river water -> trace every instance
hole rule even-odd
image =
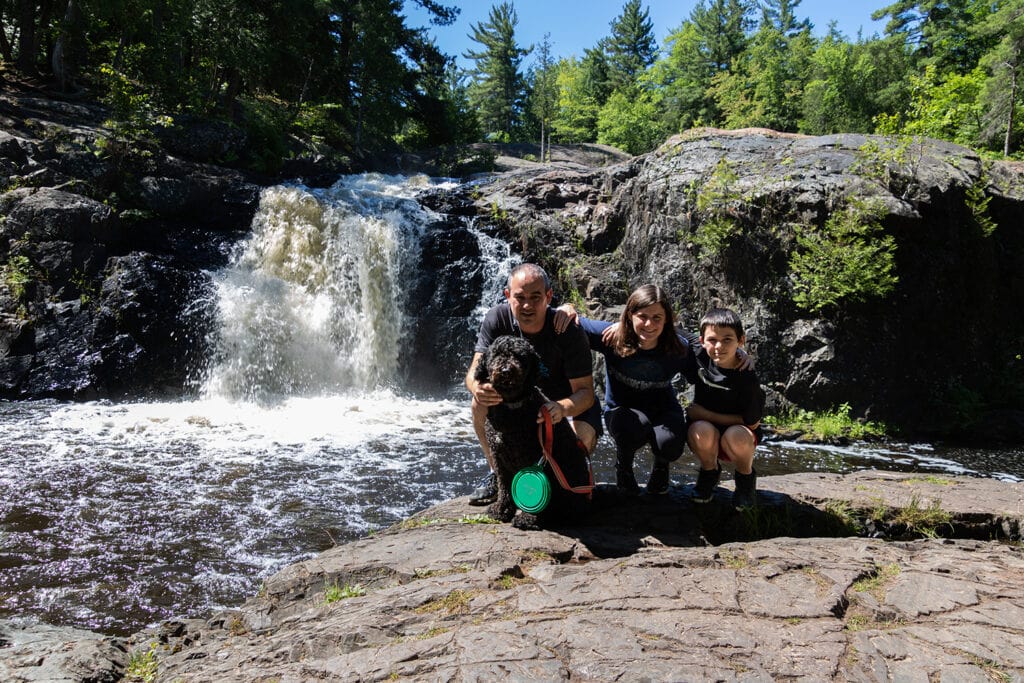
[[[241,245],[230,267],[215,275],[220,291],[219,350],[199,379],[201,396],[172,402],[105,403],[0,402],[0,618],[29,618],[123,635],[172,616],[202,616],[219,607],[236,605],[257,591],[261,581],[284,566],[389,525],[435,502],[469,493],[486,470],[470,427],[467,395],[454,386],[420,398],[396,391],[401,373],[397,347],[407,324],[399,282],[416,266],[416,239],[430,217],[413,199],[427,181],[359,175],[324,191],[292,186],[267,189],[250,240]],[[758,448],[758,470],[764,475],[816,470],[838,472],[875,468],[1024,479],[1024,452],[943,449],[920,444],[857,445],[839,448],[770,443]],[[481,306],[465,323],[474,329],[514,260],[507,247],[480,235],[487,268],[495,274],[480,293]],[[597,480],[610,481],[613,450],[604,439],[594,459]],[[694,480],[689,462],[673,469],[676,483]]]

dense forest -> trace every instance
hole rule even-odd
[[[582,57],[557,57],[547,36],[539,45],[522,45],[516,37],[518,18],[512,1],[492,6],[487,20],[470,27],[475,48],[462,56],[474,66],[463,71],[434,44],[427,27],[409,26],[406,4],[422,7],[435,25],[451,24],[460,8],[425,0],[0,0],[0,49],[5,77],[44,78],[67,96],[99,96],[110,108],[114,134],[141,137],[182,117],[212,117],[242,128],[261,149],[260,163],[269,171],[290,153],[289,139],[300,138],[335,153],[387,149],[418,149],[483,141],[556,143],[600,142],[634,153],[647,152],[671,134],[697,126],[758,127],[811,134],[858,132],[928,136],[953,141],[996,155],[1019,157],[1021,125],[1014,111],[1022,96],[1018,82],[1024,66],[1024,0],[899,0],[876,10],[873,17],[888,20],[883,35],[848,37],[832,27],[820,38],[799,11],[800,0],[700,0],[660,46],[642,0],[629,0]]]

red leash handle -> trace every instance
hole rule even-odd
[[[591,495],[594,487],[593,472],[588,457],[587,464],[589,479],[589,484],[575,487],[570,486],[557,462],[552,456],[553,442],[553,424],[550,412],[547,407],[542,405],[540,409],[544,422],[538,426],[538,435],[544,456],[551,467],[557,480],[562,488],[574,493]],[[577,441],[580,448],[585,450],[581,442]]]

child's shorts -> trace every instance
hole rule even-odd
[[[760,442],[763,435],[763,431],[760,425],[756,428],[752,430],[744,425],[739,425],[750,431],[754,438],[755,444],[755,448]],[[720,440],[718,459],[725,462],[731,462],[731,458],[725,451]],[[720,434],[724,434],[725,430],[734,425],[722,426],[716,425],[717,429],[719,430]]]

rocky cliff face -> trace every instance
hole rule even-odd
[[[6,190],[0,197],[0,396],[12,398],[62,397],[69,398],[117,397],[158,392],[181,394],[207,354],[207,341],[214,312],[208,270],[225,263],[229,245],[248,229],[259,195],[259,186],[233,171],[178,159],[158,149],[126,150],[113,142],[101,148],[103,111],[96,106],[5,94],[0,100],[0,170]]]
[[[776,408],[789,405],[821,410],[849,403],[855,414],[928,433],[959,432],[971,425],[989,438],[1017,438],[1022,428],[1024,365],[1020,358],[1024,319],[1014,312],[1024,309],[1024,177],[1019,163],[985,162],[967,148],[932,140],[898,140],[853,134],[812,138],[762,131],[702,131],[674,137],[653,153],[604,169],[521,172],[474,188],[477,212],[521,246],[525,258],[543,263],[558,279],[562,296],[585,302],[592,315],[612,317],[635,285],[655,281],[672,293],[686,326],[694,330],[702,313],[713,304],[735,308],[746,321],[760,376]],[[892,290],[878,296],[871,287],[880,281],[877,253],[846,268],[846,280],[832,285],[848,294],[815,310],[823,298],[811,295],[810,307],[797,305],[800,281],[791,264],[795,253],[820,258],[819,275],[841,272],[841,256],[866,246],[888,244],[895,281]],[[869,238],[845,245],[834,226],[841,216],[856,228],[877,225]],[[833,234],[833,251],[808,249],[807,239]]]

